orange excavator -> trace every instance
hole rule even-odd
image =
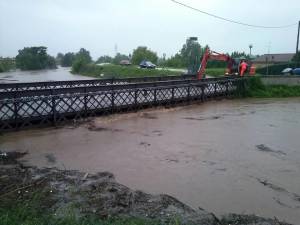
[[[208,60],[214,60],[223,61],[227,62],[227,66],[226,70],[225,75],[241,75],[240,72],[240,65],[243,60],[240,59],[235,59],[226,54],[222,54],[211,50],[208,48],[206,48],[205,52],[202,59],[200,67],[197,73],[197,78],[200,79],[204,78],[206,68]],[[255,73],[255,68],[252,62],[248,61],[249,60],[244,60],[248,64],[246,72],[250,74],[248,75],[254,75]]]

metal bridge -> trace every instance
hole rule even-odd
[[[194,76],[168,76],[170,77],[144,78],[138,78],[95,80],[68,81],[4,84],[0,84],[0,131],[17,130],[33,127],[39,127],[48,125],[52,125],[56,126],[72,119],[78,120],[82,118],[100,115],[133,110],[137,110],[149,107],[165,105],[174,105],[179,103],[195,101],[205,101],[211,99],[228,97],[244,91],[245,85],[245,78],[232,77],[228,78],[216,78],[200,80],[196,80]]]

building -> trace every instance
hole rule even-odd
[[[281,54],[265,54],[261,56],[260,56],[253,60],[254,63],[257,64],[272,64],[287,63],[291,62],[292,59],[295,54],[293,53],[283,53]]]

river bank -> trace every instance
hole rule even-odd
[[[248,88],[246,92],[243,96],[245,97],[260,98],[280,98],[295,97],[299,97],[300,95],[300,85],[288,85],[282,84],[270,85],[266,85],[264,84],[259,76],[255,77],[253,77],[249,78],[247,82]]]
[[[217,225],[226,225],[231,224],[242,225],[275,225],[279,224],[284,225],[289,225],[286,223],[282,223],[275,219],[266,219],[252,215],[240,215],[232,214],[226,215],[219,219],[214,214],[201,209],[195,210],[172,197],[167,195],[153,195],[145,193],[141,191],[134,191],[123,185],[116,182],[114,175],[108,172],[102,172],[95,174],[84,173],[76,171],[65,170],[61,170],[54,168],[47,168],[39,169],[35,167],[24,166],[19,160],[26,153],[12,152],[0,152],[0,206],[0,224],[8,224],[12,225],[21,223],[25,225],[36,224],[74,225],[79,224],[93,225],[98,224],[128,224],[137,225],[141,224],[148,225],[162,224]]]

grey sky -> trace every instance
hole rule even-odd
[[[27,46],[36,46],[43,45],[48,47],[49,54],[55,55],[59,52],[78,51],[81,46],[90,51],[94,59],[102,55],[114,55],[116,43],[119,52],[127,54],[139,45],[148,46],[161,56],[164,52],[169,56],[177,53],[188,36],[197,36],[201,45],[207,44],[214,50],[219,52],[244,51],[249,52],[248,46],[251,42],[254,46],[253,54],[261,54],[267,52],[269,42],[271,43],[270,52],[275,53],[295,52],[297,26],[284,29],[258,29],[246,27],[218,20],[175,4],[169,0],[110,0],[0,0],[0,56],[16,56],[17,50]],[[296,23],[300,18],[299,14],[300,0],[254,0],[250,1],[232,0],[178,0],[192,6],[221,16],[254,24],[275,26]]]

